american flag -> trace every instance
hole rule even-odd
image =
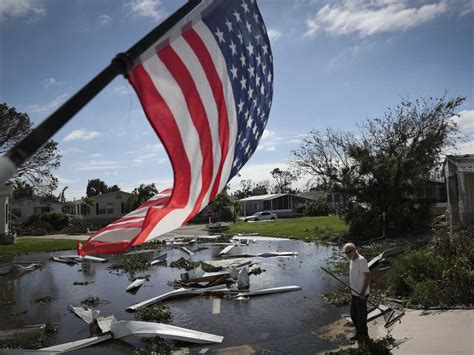
[[[126,250],[129,246],[141,244],[180,227],[207,206],[251,157],[257,146],[268,120],[272,100],[273,68],[270,44],[264,23],[255,0],[210,0],[202,2],[161,39],[151,47],[134,63],[129,80],[137,93],[150,123],[162,142],[170,158],[174,173],[174,187],[160,193],[135,210],[91,236],[84,246],[79,245],[80,254],[118,253]]]

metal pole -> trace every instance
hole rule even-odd
[[[39,149],[61,128],[119,74],[123,74],[127,78],[133,63],[140,55],[152,45],[198,5],[202,0],[190,0],[134,45],[126,53],[120,53],[114,58],[110,64],[66,102],[46,119],[27,136],[2,157],[0,157],[0,186],[4,184],[12,177],[16,174],[17,169]]]

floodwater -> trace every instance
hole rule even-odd
[[[250,290],[293,285],[302,286],[300,291],[252,297],[246,302],[223,298],[219,314],[212,314],[214,298],[196,297],[164,300],[164,304],[169,307],[173,316],[172,325],[224,336],[224,343],[212,345],[185,344],[191,353],[197,353],[207,347],[209,354],[228,347],[250,346],[258,353],[283,353],[310,354],[334,348],[336,344],[319,337],[320,328],[340,319],[342,312],[348,312],[345,307],[337,308],[324,302],[320,296],[324,292],[340,289],[338,283],[321,273],[320,266],[325,266],[335,247],[293,240],[261,241],[233,248],[228,255],[251,254],[273,251],[298,251],[298,256],[284,257],[254,258],[255,263],[266,271],[260,274],[250,276]],[[143,274],[150,274],[150,279],[134,294],[126,293],[125,289],[131,281],[126,274],[118,275],[107,268],[115,261],[126,256],[115,256],[106,263],[85,263],[72,266],[49,261],[50,255],[66,255],[72,252],[62,252],[21,256],[16,260],[42,260],[45,266],[15,279],[0,275],[0,301],[12,300],[15,304],[0,306],[0,330],[8,329],[46,322],[57,324],[58,331],[48,339],[48,344],[53,345],[90,337],[89,325],[67,310],[69,304],[77,306],[88,296],[95,296],[107,301],[98,306],[102,316],[114,314],[118,320],[135,320],[135,314],[124,311],[129,306],[172,290],[168,282],[179,278],[185,270],[156,265]],[[110,340],[104,343],[73,352],[78,355],[99,351],[103,354],[129,354],[142,343],[138,340],[126,341]],[[219,252],[225,246],[208,244],[187,247],[192,250],[205,246],[207,249],[197,251],[190,258],[195,261],[220,259]],[[168,262],[189,256],[176,247],[164,246],[154,254],[168,253]],[[52,302],[40,304],[33,301],[44,296],[52,296]],[[91,283],[87,285],[73,285],[74,281]]]

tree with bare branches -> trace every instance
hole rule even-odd
[[[61,156],[57,147],[57,142],[50,140],[19,168],[17,174],[9,182],[14,189],[18,186],[20,189],[25,183],[33,187],[36,193],[40,195],[45,195],[49,194],[56,189],[58,181],[56,177],[52,175],[52,170],[57,169],[60,165],[60,160]],[[27,135],[32,131],[33,125],[28,115],[24,113],[17,112],[15,108],[8,106],[4,103],[0,105],[0,154],[4,154],[23,139]]]
[[[351,231],[354,235],[363,233],[367,237],[381,234],[384,223],[395,233],[405,232],[426,226],[430,219],[429,202],[419,197],[419,191],[440,167],[442,162],[442,148],[449,146],[454,146],[460,137],[454,117],[458,108],[464,101],[465,97],[442,98],[425,98],[413,101],[405,99],[394,109],[388,109],[382,118],[369,119],[359,126],[359,134],[338,132],[331,129],[321,132],[313,130],[303,142],[300,147],[293,151],[293,163],[301,170],[317,178],[325,186],[355,202],[348,205],[345,216],[351,227]]]

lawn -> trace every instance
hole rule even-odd
[[[17,238],[16,244],[6,245],[0,245],[0,257],[12,256],[31,253],[50,252],[54,251],[76,249],[77,247],[77,241],[75,240],[54,239],[38,238]]]
[[[248,233],[252,232],[267,236],[272,236],[291,237],[297,239],[312,240],[316,241],[320,240],[333,241],[347,233],[348,227],[346,223],[337,216],[321,216],[319,217],[307,217],[284,219],[279,219],[275,221],[247,222],[238,222],[231,226],[229,233]]]

